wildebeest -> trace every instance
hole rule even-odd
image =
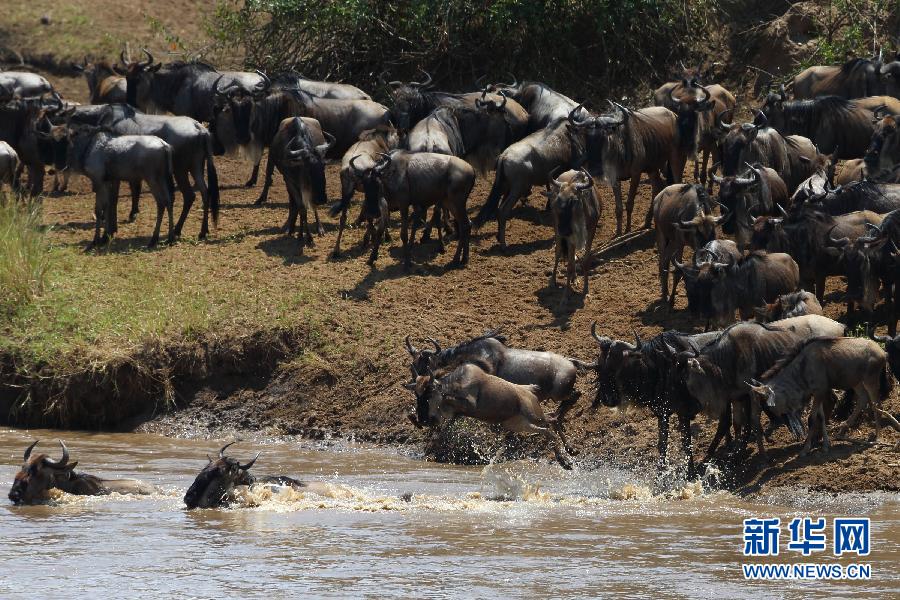
[[[756,308],[756,322],[767,323],[784,319],[812,314],[823,315],[822,307],[813,293],[802,290],[779,296],[774,302],[768,304],[763,308]]]
[[[98,104],[127,103],[127,83],[125,77],[116,73],[112,64],[106,61],[100,61],[93,63],[88,63],[86,56],[81,64],[73,63],[72,67],[85,77],[88,87],[90,104]]]
[[[154,488],[136,480],[118,480],[102,479],[93,475],[75,472],[78,461],[69,463],[69,453],[65,444],[59,440],[63,456],[58,460],[51,459],[45,454],[32,454],[33,449],[40,441],[36,440],[25,450],[22,467],[16,475],[8,497],[15,504],[33,504],[45,499],[49,489],[56,489],[72,495],[104,495],[112,493],[129,494],[151,494]]]
[[[295,71],[289,71],[272,76],[272,89],[290,89],[295,88],[303,90],[315,97],[335,99],[366,100],[371,100],[370,95],[355,86],[349,84],[308,79]]]
[[[819,154],[815,162],[815,170],[805,181],[801,183],[790,197],[783,202],[779,201],[774,203],[790,210],[794,207],[806,202],[812,201],[816,197],[823,195],[833,188],[837,159],[832,155]]]
[[[883,173],[893,174],[894,170],[900,163],[900,133],[898,133],[897,118],[893,115],[888,115],[877,122],[864,158],[866,174],[876,179]]]
[[[320,236],[322,231],[315,205],[326,203],[324,156],[334,139],[327,132],[323,132],[319,123],[314,119],[302,117],[294,117],[283,120],[271,143],[267,167],[266,180],[271,178],[273,168],[277,167],[284,179],[289,195],[289,214],[287,222],[287,230],[289,235],[293,234],[298,214],[300,218],[300,241],[299,248],[301,255],[305,245],[312,245],[312,237],[309,231],[308,212],[313,212]]]
[[[830,411],[825,408],[829,404],[833,389],[854,391],[855,404],[851,415],[839,430],[839,435],[858,424],[861,416],[871,408],[875,430],[873,440],[877,441],[881,428],[880,417],[886,417],[899,432],[900,426],[892,416],[881,408],[882,402],[892,392],[893,384],[887,371],[887,355],[877,342],[865,338],[843,337],[817,337],[806,340],[777,362],[758,379],[752,379],[748,382],[755,397],[753,401],[763,402],[772,411],[787,418],[795,435],[800,438],[803,430],[798,418],[811,395],[815,399],[809,418],[809,432],[801,456],[810,451],[814,436],[814,420],[818,421],[823,438],[823,447],[826,452],[830,446],[826,424]]]
[[[895,378],[900,379],[900,336],[886,336],[870,333],[870,337],[875,341],[884,344],[884,348],[887,354],[888,363]]]
[[[475,100],[481,97],[481,92],[474,92],[463,94],[458,94],[436,91],[432,90],[432,78],[428,73],[423,71],[426,79],[421,82],[411,81],[407,82],[397,81],[388,82],[392,104],[390,111],[391,119],[403,137],[411,130],[413,126],[436,109],[445,106],[474,105]]]
[[[808,100],[789,101],[783,87],[781,92],[769,92],[761,110],[766,115],[769,125],[784,135],[801,135],[811,140],[821,153],[832,154],[837,158],[861,158],[866,152],[875,128],[873,121],[877,109],[889,114],[900,114],[900,100],[886,96],[878,96],[849,100],[836,96],[826,96]]]
[[[697,277],[708,277],[709,281],[697,286],[708,291],[708,295],[696,298],[702,303],[695,311],[705,317],[715,326],[726,325],[733,320],[735,310],[739,311],[742,319],[750,319],[754,314],[754,309],[775,301],[780,295],[798,290],[800,278],[797,264],[789,255],[782,253],[751,252],[734,263],[711,263],[707,270],[701,269]],[[685,271],[686,278],[691,276]]]
[[[0,70],[0,89],[4,89],[12,96],[22,98],[31,98],[38,97],[54,92],[53,88],[46,78],[38,74],[29,72],[5,71]]]
[[[686,155],[694,160],[694,179],[705,184],[707,180],[707,169],[711,155],[714,163],[719,161],[719,152],[715,127],[716,115],[733,110],[736,103],[735,97],[723,87],[717,84],[702,86],[698,84],[690,84],[686,86],[682,82],[670,89],[667,103],[657,104],[675,111],[678,131],[678,141]],[[702,151],[702,161],[697,158]]]
[[[16,186],[16,174],[19,162],[18,156],[14,149],[7,142],[0,140],[0,191],[2,191],[2,187],[4,183],[8,184],[14,190]]]
[[[443,350],[436,341],[429,338],[435,349],[419,349],[411,345],[408,336],[405,341],[406,348],[413,360],[411,367],[414,377],[431,369],[440,375],[462,364],[473,363],[487,373],[517,384],[538,386],[537,394],[541,400],[550,399],[560,403],[554,421],[570,455],[575,454],[566,441],[563,429],[565,415],[575,404],[582,394],[574,387],[579,370],[590,369],[591,365],[550,352],[513,348],[506,346],[506,339],[494,331]]]
[[[799,266],[802,285],[805,289],[814,290],[819,301],[823,302],[826,276],[844,274],[844,266],[838,260],[841,251],[837,241],[846,238],[849,242],[865,234],[871,225],[879,225],[884,217],[871,211],[860,211],[837,216],[830,215],[813,204],[801,206],[789,215],[782,217],[761,217],[756,220],[751,244],[753,248],[767,250],[771,252],[787,252],[794,258]]]
[[[768,121],[763,113],[758,112],[753,123],[735,124],[719,119],[718,133],[722,149],[722,167],[724,175],[737,175],[744,165],[757,163],[775,170],[782,179],[791,193],[816,170],[818,151],[812,141],[805,137],[797,135],[782,136],[777,130],[768,126]]]
[[[155,136],[168,143],[172,151],[172,166],[175,183],[183,198],[183,207],[174,229],[175,237],[180,236],[185,222],[195,199],[195,189],[199,192],[203,210],[203,219],[198,238],[205,239],[208,233],[211,213],[213,226],[218,222],[220,199],[217,170],[214,163],[212,138],[208,130],[191,117],[180,116],[143,114],[129,105],[113,104],[96,110],[88,109],[74,112],[67,120],[72,125],[88,125],[108,128],[117,135],[144,135]],[[139,180],[132,188],[132,206],[129,219],[133,220],[137,216],[140,185]],[[204,169],[208,178],[204,182]]]
[[[743,250],[749,245],[752,234],[753,221],[756,216],[773,214],[776,206],[786,206],[788,201],[787,188],[784,182],[775,170],[758,164],[745,166],[749,169],[740,175],[722,177],[716,176],[714,166],[712,178],[719,186],[718,202],[731,214],[730,218],[722,224],[723,231],[734,235],[739,248]]]
[[[872,59],[864,58],[854,58],[839,66],[810,66],[793,78],[793,94],[796,99],[810,99],[820,96],[838,96],[850,99],[876,95],[884,93],[879,76],[879,71],[882,63],[881,57]]]
[[[437,378],[431,370],[427,375],[419,375],[414,382],[407,384],[408,388],[414,390],[418,404],[427,406],[427,419],[423,422],[421,413],[417,415],[417,425],[430,424],[436,426],[436,435],[442,435],[459,416],[467,416],[487,423],[498,424],[511,433],[541,434],[551,446],[558,462],[564,469],[572,469],[571,462],[564,452],[563,443],[551,420],[544,415],[539,398],[540,387],[534,384],[520,385],[490,374],[474,364],[468,363],[461,365],[445,376]]]
[[[595,321],[591,328],[591,334],[598,345],[598,357],[596,363],[596,390],[592,408],[602,404],[611,407],[617,407],[629,400],[649,408],[658,421],[658,446],[659,468],[663,468],[666,463],[670,418],[673,413],[678,417],[682,448],[688,463],[688,477],[694,477],[694,469],[690,427],[691,421],[701,409],[700,404],[692,398],[675,369],[669,353],[666,349],[667,345],[680,351],[689,349],[698,350],[716,338],[720,332],[711,332],[691,335],[675,331],[666,331],[647,341],[643,340],[635,333],[635,344],[598,335]]]
[[[528,113],[528,130],[530,134],[546,127],[558,119],[568,116],[574,111],[576,117],[586,117],[590,115],[580,104],[568,97],[552,89],[544,83],[527,81],[507,84],[493,84],[486,89],[511,98],[518,102]]]
[[[187,509],[202,508],[214,508],[226,506],[233,502],[235,488],[241,486],[251,486],[258,484],[293,488],[299,491],[321,494],[329,489],[325,484],[317,482],[302,482],[288,476],[267,476],[257,477],[250,473],[250,469],[259,458],[259,454],[247,463],[242,465],[237,460],[225,455],[224,451],[235,442],[231,442],[222,447],[216,460],[208,457],[209,462],[200,472],[184,495],[184,501]]]
[[[497,241],[502,248],[506,246],[506,222],[512,209],[520,198],[527,197],[533,185],[546,185],[549,174],[560,169],[579,168],[584,162],[584,135],[573,125],[575,113],[574,109],[567,117],[559,118],[545,128],[535,132],[505,149],[497,159],[495,177],[489,196],[474,220],[475,227],[480,228],[488,220],[496,216],[498,223]]]
[[[169,216],[168,241],[173,243],[175,236],[173,222],[171,184],[173,174],[172,147],[159,137],[148,135],[127,135],[115,136],[107,129],[84,125],[69,127],[61,126],[53,127],[50,135],[59,141],[64,135],[67,139],[66,166],[75,172],[85,175],[92,183],[96,197],[95,206],[95,229],[93,241],[87,246],[88,251],[100,243],[106,243],[117,230],[116,215],[116,205],[121,182],[146,181],[157,203],[157,216],[154,231],[149,243],[150,248],[158,243],[164,211]],[[100,234],[101,218],[105,219],[105,231],[102,239]]]
[[[461,266],[468,262],[471,225],[466,209],[467,200],[475,181],[475,170],[467,163],[458,157],[431,153],[415,153],[397,150],[381,156],[380,160],[369,168],[362,169],[351,159],[350,165],[355,171],[355,175],[362,181],[365,195],[364,210],[365,218],[370,221],[369,229],[374,229],[373,248],[368,263],[375,264],[391,210],[399,210],[401,215],[401,227],[400,234],[403,245],[403,262],[406,269],[412,265],[409,238],[409,208],[424,209],[434,206],[446,209],[457,223],[459,237],[453,263]],[[377,220],[377,227],[371,224]]]
[[[900,98],[900,52],[896,52],[891,61],[887,62],[883,61],[879,70],[880,80],[884,87],[883,94],[896,98]]]
[[[620,180],[630,180],[626,207],[626,231],[630,230],[634,201],[642,173],[648,174],[654,197],[663,188],[661,173],[666,173],[669,184],[681,182],[686,156],[679,145],[675,114],[663,107],[651,107],[633,111],[613,102],[613,112],[597,117],[590,116],[582,118],[573,117],[572,122],[577,129],[584,132],[588,171],[601,177],[612,187],[616,202],[616,235],[621,235],[623,206],[620,184]],[[644,218],[644,228],[650,228],[652,216],[652,205]]]
[[[730,240],[718,239],[709,242],[694,253],[692,266],[683,264],[673,257],[672,266],[683,276],[689,311],[696,316],[700,316],[701,312],[707,304],[711,287],[715,280],[712,272],[715,268],[716,263],[731,265],[736,263],[743,256],[735,243]]]
[[[340,173],[341,189],[341,199],[331,207],[330,211],[332,218],[340,212],[340,218],[337,236],[332,256],[337,258],[340,254],[340,244],[346,224],[347,211],[355,191],[364,191],[363,182],[356,176],[357,170],[364,174],[375,165],[382,155],[398,148],[400,140],[397,130],[391,125],[387,125],[364,131],[360,135],[359,140],[345,152],[342,158]],[[350,161],[356,159],[356,168],[351,168]],[[364,213],[360,213],[359,221],[363,221]]]
[[[765,456],[762,432],[759,421],[761,407],[758,402],[750,402],[748,381],[761,375],[800,342],[810,337],[828,335],[843,335],[844,326],[822,316],[808,315],[773,324],[737,323],[727,328],[714,340],[700,349],[680,350],[671,346],[666,348],[675,359],[690,394],[710,416],[719,417],[719,425],[708,452],[712,455],[731,424],[725,419],[730,405],[736,430],[748,425],[751,433],[755,433],[760,455]]]
[[[44,119],[57,113],[64,106],[59,98],[45,96],[40,98],[16,99],[0,105],[0,141],[5,141],[17,152],[20,172],[27,168],[27,189],[32,196],[38,196],[43,192],[46,167],[53,159],[45,152],[37,131]]]
[[[576,267],[576,252],[582,254],[582,268],[584,276],[583,293],[587,297],[592,244],[602,212],[602,205],[594,187],[593,178],[585,171],[570,170],[550,180],[550,189],[547,194],[554,223],[555,239],[555,257],[553,269],[550,278],[550,286],[555,288],[557,270],[561,258],[565,259],[567,266],[566,289],[563,299],[567,298],[574,284]]]
[[[900,207],[900,184],[884,183],[879,183],[863,180],[840,186],[809,198],[807,203],[816,205],[822,210],[832,215],[841,215],[856,211],[866,210],[881,214],[895,210]]]
[[[654,219],[656,227],[656,235],[661,301],[673,305],[680,274],[677,269],[673,275],[672,295],[668,294],[669,269],[673,259],[681,260],[685,246],[691,246],[695,252],[702,246],[716,238],[716,227],[729,215],[713,216],[711,202],[704,186],[699,184],[674,184],[663,189],[653,200]]]

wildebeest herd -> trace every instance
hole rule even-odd
[[[43,77],[23,72],[0,72],[0,179],[31,195],[42,194],[45,168],[55,169],[54,190],[64,189],[69,172],[88,176],[96,196],[94,236],[89,248],[107,243],[116,232],[118,191],[122,181],[130,184],[133,219],[144,182],[158,205],[151,245],[157,244],[167,214],[169,242],[179,237],[197,192],[203,205],[202,239],[216,226],[221,198],[214,156],[232,153],[254,165],[247,186],[256,185],[262,155],[269,154],[257,205],[266,202],[276,168],[282,175],[289,195],[288,234],[298,231],[300,253],[323,231],[316,207],[327,203],[325,162],[339,159],[341,196],[329,209],[340,220],[333,255],[337,256],[354,193],[363,192],[358,218],[373,265],[387,236],[391,213],[399,212],[404,265],[409,268],[417,227],[424,227],[420,240],[456,238],[455,265],[468,263],[472,230],[496,218],[498,246],[506,248],[506,223],[536,185],[544,188],[555,231],[555,258],[549,284],[555,288],[560,260],[567,264],[564,302],[574,290],[579,268],[588,294],[595,234],[604,215],[597,185],[610,185],[615,198],[615,238],[632,230],[634,200],[643,175],[648,176],[654,198],[642,222],[656,231],[661,303],[673,305],[682,280],[689,307],[704,333],[665,332],[649,340],[619,341],[590,330],[599,352],[591,361],[509,347],[498,331],[449,347],[417,348],[406,338],[416,405],[412,423],[445,431],[457,416],[470,416],[516,432],[544,435],[562,466],[572,466],[562,420],[580,396],[575,387],[578,372],[596,373],[595,406],[637,401],[658,416],[660,465],[665,463],[670,416],[677,415],[689,474],[694,475],[690,423],[701,411],[720,422],[707,456],[712,457],[723,439],[741,451],[751,439],[765,455],[765,438],[781,424],[806,441],[804,454],[820,441],[829,448],[828,420],[844,414],[841,435],[870,416],[877,436],[883,421],[900,432],[900,423],[880,406],[893,387],[888,367],[900,375],[900,338],[844,338],[845,326],[883,324],[895,336],[900,298],[900,82],[900,56],[854,59],[841,66],[807,68],[787,86],[770,86],[748,122],[737,121],[735,96],[696,67],[656,90],[652,106],[636,108],[609,101],[606,110],[570,98],[540,82],[491,83],[467,93],[438,92],[429,73],[420,81],[385,81],[389,107],[352,85],[309,80],[298,73],[222,72],[202,62],[160,63],[145,49],[145,59],[76,64],[87,80],[92,104],[81,105],[64,100]],[[822,316],[827,276],[846,277],[846,322],[842,324]],[[493,171],[491,191],[470,221],[469,199],[476,180]],[[544,414],[540,403],[548,398],[560,403],[555,415]],[[682,182],[687,160],[694,160],[694,183]],[[172,210],[176,189],[184,200],[177,223]],[[621,196],[621,181],[630,181],[626,199]],[[810,404],[807,427],[800,418]]]

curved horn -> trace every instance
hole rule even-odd
[[[724,117],[730,110],[724,110],[716,115],[715,119],[715,123],[718,128],[726,132],[731,130],[733,126],[733,122],[725,122]]]
[[[707,103],[710,99],[711,98],[711,94],[706,87],[701,85],[699,88],[704,94],[704,98],[698,102],[700,103],[698,104],[703,104]]]
[[[768,121],[767,117],[764,112],[757,110],[756,117],[753,125],[756,130],[764,128],[768,126]],[[759,122],[757,125],[757,121]]]
[[[594,183],[592,176],[590,175],[584,167],[582,167],[579,172],[583,176],[584,180],[582,183],[577,183],[575,187],[579,190],[589,189],[593,187]]]
[[[238,440],[235,440],[225,445],[220,449],[219,454],[220,457],[224,458],[224,451],[230,446],[234,444]]]
[[[417,87],[426,87],[432,83],[432,77],[428,72],[423,69],[419,69],[426,77],[426,81],[420,82],[410,81],[409,85]]]
[[[719,162],[714,163],[710,172],[710,175],[715,183],[719,185],[723,184],[724,178],[716,174],[720,166]]]
[[[39,440],[36,440],[25,450],[23,460],[26,461],[28,460],[31,454],[33,449],[39,442]]]
[[[404,340],[406,348],[408,352],[411,356],[415,357],[419,350],[413,346],[410,341],[410,335],[407,335]]]
[[[121,62],[123,66],[127,66],[128,62],[125,57],[125,50],[123,49],[120,53],[120,62]]]
[[[639,350],[642,346],[642,341],[638,333],[635,328],[632,328],[633,334],[635,338],[637,347]]]
[[[256,68],[255,71],[263,80],[256,85],[256,90],[260,92],[267,91],[271,86],[271,79],[262,71]]]
[[[364,176],[365,172],[354,165],[354,162],[363,155],[356,155],[350,159],[349,164],[351,168],[358,177]]]
[[[776,207],[779,212],[782,216],[782,217],[786,219],[790,216],[788,214],[782,206],[778,203],[776,203]]]
[[[572,124],[577,125],[583,123],[583,120],[579,120],[575,117],[583,107],[584,103],[582,102],[572,109],[568,115],[568,119]]]
[[[682,101],[674,96],[675,88],[676,90],[677,85],[670,87],[669,94],[669,98],[674,104],[679,105],[680,105]]]
[[[142,48],[142,52],[146,55],[148,60],[144,63],[137,63],[142,67],[146,68],[153,64],[154,60],[153,56],[146,48]]]
[[[259,457],[261,453],[259,451],[254,458],[249,462],[244,465],[237,464],[241,470],[248,471],[255,463]]]
[[[838,239],[833,237],[833,231],[837,225],[833,225],[829,230],[827,236],[830,243],[835,246],[842,247],[848,244],[850,240],[846,237]]]
[[[392,156],[389,154],[379,152],[378,154],[383,158],[374,168],[374,169],[378,174],[385,169],[391,164],[392,160]]]
[[[68,463],[69,459],[69,453],[65,444],[62,440],[59,440],[59,443],[62,449],[62,458],[58,461],[54,461],[51,459],[45,459],[45,462],[49,465],[55,467],[63,467]]]
[[[593,320],[591,327],[591,335],[595,340],[598,344],[602,344],[601,338],[600,337],[597,333],[597,322]]]
[[[434,346],[436,352],[440,353],[442,350],[440,345],[434,338],[430,337],[429,337],[425,340],[429,342]]]

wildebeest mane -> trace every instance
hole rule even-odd
[[[767,370],[759,378],[764,381],[773,378],[797,357],[801,354],[806,347],[814,343],[822,342],[823,343],[832,343],[840,339],[839,337],[823,336],[825,337],[813,337],[805,340],[793,346],[790,351],[778,360]]]
[[[294,90],[283,90],[274,92],[255,102],[251,128],[258,141],[265,145],[270,144],[283,120],[293,116],[300,116],[303,112]]]
[[[443,350],[436,356],[441,360],[453,360],[461,354],[469,351],[475,345],[488,339],[495,339],[505,345],[507,341],[506,337],[502,335],[498,329],[491,330],[480,336],[475,337],[460,343],[455,346]]]
[[[830,214],[844,214],[866,208],[868,202],[884,199],[884,195],[876,183],[866,180],[853,182],[826,196],[822,204]]]

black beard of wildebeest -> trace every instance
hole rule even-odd
[[[595,408],[600,404],[616,408],[628,399],[648,408],[658,419],[658,468],[661,472],[667,463],[667,453],[670,417],[674,412],[678,417],[683,452],[687,461],[688,477],[693,478],[696,474],[693,458],[690,427],[691,421],[701,411],[701,406],[689,393],[674,364],[674,358],[668,353],[666,345],[683,350],[697,350],[710,341],[716,339],[720,332],[712,332],[691,335],[675,331],[666,331],[645,342],[635,333],[635,345],[596,334],[596,321],[592,326],[592,335],[599,345],[599,353],[596,369],[596,394],[591,408]]]

